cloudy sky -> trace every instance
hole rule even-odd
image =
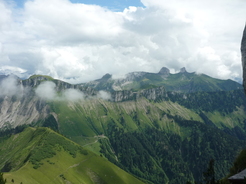
[[[240,0],[123,0],[16,0],[0,0],[0,73],[14,73],[21,77],[27,77],[33,74],[41,74],[50,76],[73,83],[85,82],[101,78],[104,74],[109,73],[116,77],[120,77],[129,72],[136,71],[158,72],[164,66],[169,68],[172,73],[178,72],[180,68],[185,67],[190,72],[204,73],[216,78],[237,80],[241,78],[241,66],[240,43],[246,19],[246,0]]]

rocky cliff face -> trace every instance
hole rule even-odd
[[[180,73],[187,73],[186,68],[184,67],[180,69]]]
[[[49,113],[50,109],[46,102],[39,99],[37,98],[26,95],[21,97],[11,96],[6,96],[0,99],[0,128],[9,127],[15,127],[19,125],[25,124],[29,124],[37,122],[38,120],[46,118],[46,117]]]
[[[19,84],[23,86],[23,88],[30,88],[34,89],[35,88],[43,82],[46,81],[50,81],[54,83],[55,83],[55,89],[56,91],[60,91],[68,89],[77,89],[81,91],[86,95],[89,96],[93,96],[97,94],[97,92],[95,89],[88,87],[83,87],[83,85],[77,84],[70,84],[66,82],[59,80],[53,79],[47,76],[39,76],[35,77],[31,77],[28,79],[22,81],[21,79],[19,82]]]
[[[170,73],[170,70],[168,68],[164,67],[162,67],[158,74],[162,76],[163,79],[164,77],[164,79],[168,77],[169,77]]]
[[[48,105],[43,101],[39,99],[35,96],[35,92],[31,89],[37,85],[38,81],[29,80],[23,81],[15,76],[6,76],[1,78],[0,83],[0,128],[9,127],[15,127],[22,124],[29,124],[37,121],[41,119],[45,118],[49,111]]]
[[[241,52],[242,58],[243,74],[243,85],[246,93],[246,25],[243,33],[243,35],[241,45]]]
[[[7,80],[4,82],[5,86],[1,82],[9,77],[6,76],[1,78],[0,83],[0,128],[5,128],[15,127],[19,125],[26,124],[36,123],[42,121],[49,116],[50,112],[50,107],[46,100],[40,98],[36,95],[35,90],[42,82],[47,81],[52,81],[55,85],[55,89],[58,93],[61,91],[68,89],[77,89],[87,96],[91,97],[97,95],[97,91],[91,88],[87,87],[86,88],[79,85],[73,85],[59,80],[55,80],[49,77],[44,76],[40,76],[30,77],[29,79],[23,80],[15,77],[15,81],[9,80],[13,82],[9,85]],[[7,87],[9,89],[4,89]],[[45,93],[46,91],[42,91]]]
[[[136,100],[140,98],[145,98],[149,100],[154,100],[161,99],[168,96],[167,95],[167,94],[164,87],[162,86],[160,87],[154,88],[142,90],[137,92],[134,92],[130,90],[120,91],[116,91],[111,94],[112,100],[112,101],[116,102],[120,102],[130,100]]]

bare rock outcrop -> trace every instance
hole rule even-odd
[[[243,33],[243,35],[241,45],[241,54],[242,58],[243,74],[243,84],[245,92],[246,94],[246,25]]]

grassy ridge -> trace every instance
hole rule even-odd
[[[10,182],[13,178],[16,183],[28,183],[32,184],[39,183],[54,183],[54,184],[70,182],[73,183],[84,183],[88,184],[93,183],[129,183],[142,183],[132,176],[121,169],[110,163],[106,159],[93,155],[87,156],[79,155],[75,158],[71,157],[68,153],[64,151],[59,151],[57,155],[51,158],[43,160],[44,164],[39,169],[33,169],[32,164],[28,163],[18,170],[14,172],[10,172],[3,175]]]
[[[11,183],[12,179],[17,183],[28,183],[32,184],[39,183],[84,183],[88,184],[93,183],[143,183],[108,161],[104,158],[84,149],[70,140],[47,128],[27,128],[22,132],[12,136],[8,139],[0,143],[1,151],[0,149],[1,166],[1,170],[5,171],[4,176],[7,180],[7,183]]]

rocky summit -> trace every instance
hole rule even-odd
[[[164,67],[162,67],[158,74],[159,74],[164,78],[168,77],[170,74],[170,70],[168,68]]]

